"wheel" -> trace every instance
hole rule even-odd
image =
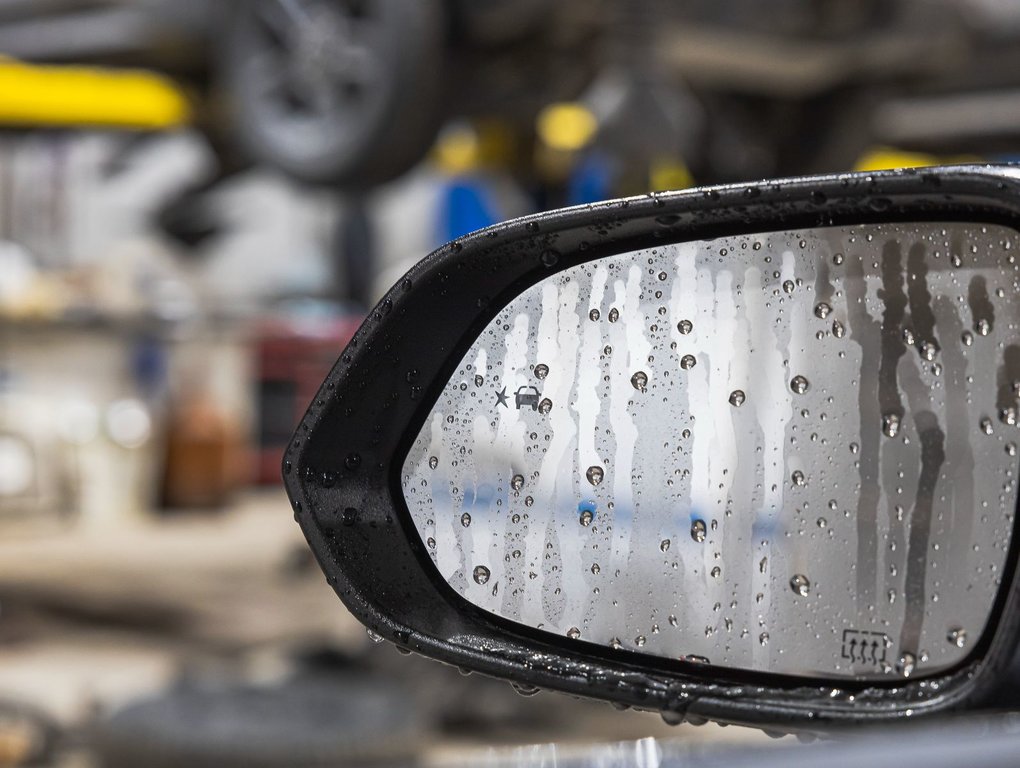
[[[442,0],[246,0],[238,3],[226,34],[223,80],[235,135],[254,160],[273,166],[302,181],[354,189],[367,188],[399,175],[420,160],[433,141],[442,115],[446,20]]]

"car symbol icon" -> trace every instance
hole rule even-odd
[[[516,390],[515,397],[516,408],[519,410],[523,407],[530,406],[534,410],[538,410],[540,392],[535,386],[521,386]]]

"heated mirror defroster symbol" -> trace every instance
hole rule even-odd
[[[852,664],[878,666],[886,663],[887,650],[892,644],[890,638],[885,633],[852,629],[843,630],[841,657],[850,661]]]

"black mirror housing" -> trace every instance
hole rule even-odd
[[[648,195],[526,217],[476,232],[440,248],[415,266],[376,306],[328,376],[286,451],[282,472],[295,515],[328,580],[348,609],[373,632],[405,649],[463,668],[506,679],[519,686],[545,688],[663,713],[671,718],[814,730],[977,706],[995,697],[1020,641],[1020,595],[1016,583],[1017,540],[1011,544],[991,622],[962,664],[942,675],[884,681],[812,680],[728,669],[677,659],[663,659],[556,636],[502,619],[467,602],[437,572],[412,521],[400,487],[400,470],[411,444],[464,352],[502,308],[523,291],[553,273],[599,258],[654,245],[802,228],[896,222],[966,222],[996,224],[1020,231],[1020,169],[989,166],[956,167],[804,178]],[[509,393],[527,407],[537,406],[537,396],[530,391]]]

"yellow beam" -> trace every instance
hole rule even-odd
[[[853,170],[863,172],[867,171],[890,170],[902,168],[916,168],[950,164],[980,162],[979,157],[968,155],[940,157],[924,153],[910,152],[888,147],[875,147],[868,150],[857,159]]]
[[[104,69],[75,66],[37,66],[0,58],[0,125],[28,127],[102,127],[155,130],[172,128],[187,123],[191,117],[191,109],[187,99],[179,87],[166,77],[145,71]]]

